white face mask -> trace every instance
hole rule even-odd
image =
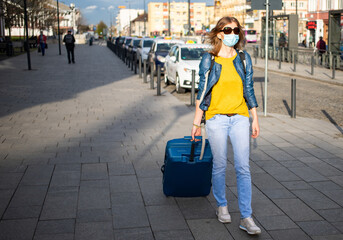
[[[239,40],[239,36],[235,34],[225,34],[224,37],[223,42],[226,46],[231,47],[235,46]]]

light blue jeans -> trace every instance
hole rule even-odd
[[[237,180],[238,202],[241,214],[241,218],[245,218],[250,217],[252,213],[251,202],[251,197],[252,193],[251,186],[251,177],[249,163],[249,129],[250,125],[249,118],[241,115],[236,115],[229,117],[225,115],[220,115],[218,114],[206,121],[206,129],[213,156],[212,185],[212,190],[218,206],[227,206],[225,177],[226,177],[227,158],[228,136],[229,136],[233,147],[234,157],[234,164]]]

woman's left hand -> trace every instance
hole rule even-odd
[[[254,138],[254,139],[258,137],[260,132],[260,129],[259,124],[257,119],[254,119],[252,122],[252,138]]]

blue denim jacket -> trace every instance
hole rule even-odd
[[[248,109],[250,109],[258,106],[255,95],[253,85],[254,83],[252,78],[253,76],[253,71],[251,58],[249,54],[244,50],[246,65],[246,74],[244,74],[243,64],[240,58],[238,51],[236,49],[237,53],[237,57],[233,60],[234,66],[242,80],[243,84],[243,95],[245,99]],[[200,110],[207,111],[211,101],[211,97],[212,87],[216,84],[219,79],[221,72],[222,65],[215,62],[214,63],[212,70],[208,78],[207,86],[205,94],[203,99],[200,105]],[[209,70],[211,65],[211,54],[206,52],[203,56],[199,66],[199,73],[200,79],[198,87],[198,91],[197,100],[200,100],[202,94],[204,89],[206,74]]]

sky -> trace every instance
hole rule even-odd
[[[76,8],[81,9],[82,14],[86,20],[86,24],[98,24],[101,20],[105,22],[110,27],[111,15],[114,20],[119,10],[118,6],[126,6],[126,8],[129,8],[129,4],[131,9],[143,9],[144,0],[61,0],[59,1],[67,5],[70,5],[70,3],[74,3]],[[213,5],[215,0],[198,0],[194,1],[194,0],[190,2],[206,2],[207,5]],[[150,2],[169,2],[166,0],[145,0],[146,8],[147,12],[147,4]],[[174,0],[176,2],[189,2],[186,0]],[[112,24],[115,24],[115,21],[113,20]]]

